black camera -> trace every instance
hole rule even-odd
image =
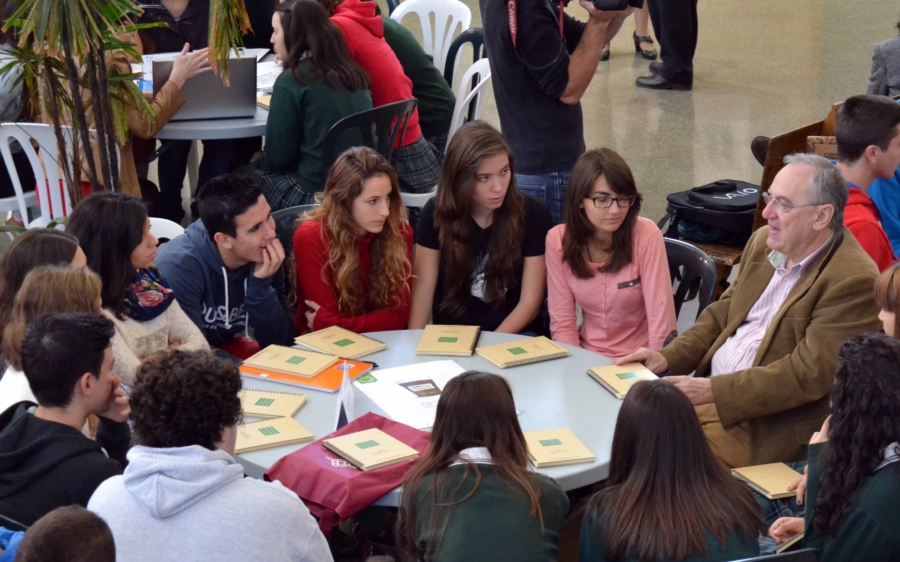
[[[644,0],[592,0],[592,3],[595,8],[602,11],[621,11],[626,9],[629,7],[633,7],[640,10],[643,6]]]

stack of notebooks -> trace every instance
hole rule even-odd
[[[340,388],[345,369],[351,381],[373,369],[373,364],[340,359],[334,355],[314,351],[295,349],[272,345],[244,361],[240,368],[241,375],[279,382],[307,389],[335,392]]]
[[[335,326],[300,336],[295,339],[295,343],[311,349],[348,359],[356,359],[386,349],[386,344],[372,338]]]
[[[254,390],[245,389],[238,394],[241,400],[243,414],[246,416],[262,418],[293,417],[307,401],[306,395],[293,393]]]
[[[384,432],[378,429],[370,429],[324,440],[323,444],[325,448],[339,456],[354,466],[364,471],[370,471],[417,458],[419,454],[416,450]]]
[[[623,400],[632,385],[642,380],[654,380],[659,378],[640,363],[629,363],[624,365],[618,366],[613,365],[601,367],[595,367],[587,369],[587,374],[617,398]]]
[[[536,468],[542,468],[592,462],[596,461],[595,457],[589,449],[568,429],[560,429],[531,431],[523,432],[527,444],[529,459]]]
[[[567,350],[546,337],[542,336],[484,347],[476,348],[474,351],[498,367],[503,369],[566,357],[570,355]]]
[[[301,443],[313,440],[313,434],[291,417],[280,417],[268,419],[237,425],[236,453],[239,454],[279,446]]]
[[[480,328],[479,326],[427,325],[424,330],[416,351],[416,355],[465,356],[471,356],[479,339]]]

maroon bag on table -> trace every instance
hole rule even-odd
[[[294,491],[303,501],[312,514],[318,518],[320,528],[327,538],[333,527],[371,504],[401,484],[405,475],[417,460],[407,461],[368,472],[357,469],[323,446],[324,440],[376,427],[423,454],[430,440],[430,434],[369,412],[340,429],[278,460],[265,474],[265,479],[269,481],[278,480],[286,487]]]

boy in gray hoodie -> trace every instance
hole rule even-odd
[[[105,481],[92,496],[87,508],[103,518],[112,530],[118,559],[133,562],[179,562],[183,560],[218,562],[262,560],[270,562],[329,562],[333,558],[316,522],[299,498],[279,483],[244,478],[243,469],[234,459],[236,426],[242,414],[239,393],[242,381],[235,365],[205,352],[174,351],[156,356],[141,367],[131,397],[136,446],[128,453],[129,465],[124,474]]]
[[[260,349],[272,344],[291,346],[296,333],[285,299],[285,283],[282,265],[285,258],[284,250],[277,237],[270,209],[260,189],[252,181],[231,174],[213,179],[203,186],[197,197],[200,219],[187,228],[184,235],[176,237],[159,248],[156,265],[173,288],[176,299],[183,310],[203,332],[211,347],[222,349],[241,359],[245,359]],[[248,328],[252,325],[256,342],[250,341]]]

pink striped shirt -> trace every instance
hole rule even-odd
[[[788,269],[785,266],[789,258],[785,255],[773,250],[768,256],[768,260],[776,270],[768,285],[752,308],[741,326],[724,343],[715,353],[712,360],[710,376],[732,373],[751,368],[760,345],[772,321],[788,295],[809,265],[831,241],[830,237],[826,242],[806,258]]]

